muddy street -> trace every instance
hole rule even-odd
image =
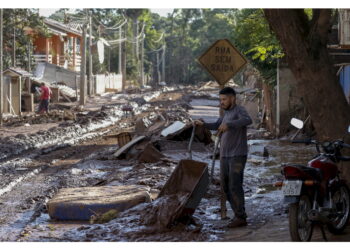
[[[134,131],[137,127],[147,134],[156,133],[164,122],[158,114],[167,115],[167,121],[181,120],[185,123],[192,119],[202,118],[206,121],[215,121],[218,113],[218,99],[216,90],[206,90],[200,94],[189,89],[172,89],[154,94],[128,96],[126,98],[146,102],[134,107],[140,109],[134,116],[120,116],[115,121],[78,135],[76,140],[72,137],[72,143],[62,142],[62,146],[48,147],[39,147],[14,154],[5,158],[1,164],[0,215],[0,241],[163,241],[290,241],[287,212],[280,189],[273,186],[276,181],[281,180],[280,167],[281,163],[305,163],[314,153],[314,148],[309,146],[300,150],[299,146],[286,141],[272,140],[262,138],[249,140],[249,154],[244,177],[244,186],[248,224],[245,228],[231,229],[227,228],[228,219],[222,220],[220,216],[220,206],[219,161],[215,160],[214,180],[201,200],[190,222],[178,222],[168,227],[168,221],[171,215],[171,207],[177,208],[187,196],[167,197],[157,198],[160,192],[180,161],[188,158],[188,140],[167,140],[163,138],[151,142],[162,155],[153,162],[141,161],[139,157],[134,157],[133,149],[121,159],[114,155],[119,148],[116,134],[122,131]],[[136,205],[120,213],[114,218],[103,224],[98,223],[92,224],[88,221],[66,221],[50,219],[47,203],[63,188],[94,187],[112,187],[134,185],[147,188],[151,201]],[[193,160],[211,164],[212,144],[205,146],[202,142],[194,141],[192,149]],[[322,241],[321,235],[316,229],[312,241]],[[227,215],[232,219],[233,213],[227,202]],[[329,240],[347,240],[341,236],[336,238],[329,235]],[[248,134],[254,135],[260,132],[250,128]],[[125,100],[125,96],[117,95],[114,99]],[[263,153],[268,150],[268,157]],[[37,134],[31,136],[41,136]]]

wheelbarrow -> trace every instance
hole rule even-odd
[[[167,181],[159,194],[158,198],[168,195],[179,195],[183,196],[180,203],[172,215],[172,219],[169,223],[173,222],[181,218],[186,218],[192,215],[199,204],[202,197],[206,194],[209,183],[208,164],[203,162],[196,161],[187,159],[182,159],[179,163]]]

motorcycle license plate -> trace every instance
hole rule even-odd
[[[283,184],[282,191],[284,196],[295,196],[300,195],[301,191],[302,185],[303,182],[300,180],[285,180]]]

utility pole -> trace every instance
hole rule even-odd
[[[108,51],[108,72],[111,72],[110,66],[111,54],[111,49],[109,46]]]
[[[142,58],[142,54],[141,56],[142,50],[143,48],[140,49],[139,43],[143,44],[142,43],[143,39],[143,30],[142,33],[140,35],[141,38],[137,40],[137,53],[136,57],[137,61],[137,69],[139,74],[138,75],[138,80],[141,86],[143,86],[142,77],[142,62],[143,64]],[[142,45],[141,46],[142,48]]]
[[[83,40],[81,45],[82,55],[82,59],[80,69],[80,105],[85,105],[86,101],[85,97],[86,95],[86,77],[85,79],[86,73],[86,41],[87,25],[88,24],[84,23],[83,28]]]
[[[166,46],[164,43],[163,47],[162,60],[162,81],[165,82],[165,58]]]
[[[133,31],[133,37],[132,41],[133,39],[132,50],[132,58],[138,57],[137,56],[136,52],[136,48],[137,42],[136,44],[137,38],[138,23],[137,18],[133,17],[133,23],[132,27]]]
[[[13,27],[13,49],[12,53],[13,51],[12,58],[12,66],[15,67],[16,67],[16,33],[15,22],[15,18],[14,16]]]
[[[27,51],[28,50],[27,52],[28,60],[28,72],[31,73],[31,41],[29,41],[29,43],[27,47]]]
[[[121,69],[122,77],[122,90],[123,92],[126,86],[126,40],[122,42],[121,51],[121,61],[122,71]],[[124,26],[124,37],[126,38],[127,33],[127,29],[128,25],[127,22]]]
[[[144,78],[144,43],[145,35],[143,32],[142,36],[143,34],[141,42],[141,60],[140,64],[141,80],[141,84],[143,87],[145,83]]]
[[[3,10],[4,9],[0,8],[0,126],[2,126],[3,122],[3,100],[4,102],[3,93]]]
[[[159,61],[159,51],[157,51],[156,54],[156,58],[157,72],[157,83],[158,87],[161,80],[160,78],[161,78],[160,74],[159,65],[160,64]]]
[[[122,74],[122,42],[119,43],[118,48],[119,51],[118,56],[119,54],[118,59],[118,73],[121,74]],[[120,42],[122,40],[122,28],[124,27],[120,27],[119,30],[119,38]]]
[[[28,72],[31,73],[31,54],[32,42],[30,39],[28,46]],[[32,79],[28,78],[28,90],[29,94],[31,90],[31,80]]]
[[[92,28],[92,18],[90,10],[89,12],[89,45],[88,43],[89,49],[89,73],[88,90],[88,95],[91,96],[94,92],[93,82],[92,63]]]
[[[139,28],[139,24],[138,19],[136,19],[136,23],[135,27],[136,25],[135,42],[134,40],[135,44],[135,55],[137,60],[139,60],[139,40],[138,36]]]

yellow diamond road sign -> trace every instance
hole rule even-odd
[[[243,56],[231,43],[228,39],[222,39],[215,42],[198,60],[203,67],[214,77],[219,84],[224,84],[230,80],[247,62]]]

